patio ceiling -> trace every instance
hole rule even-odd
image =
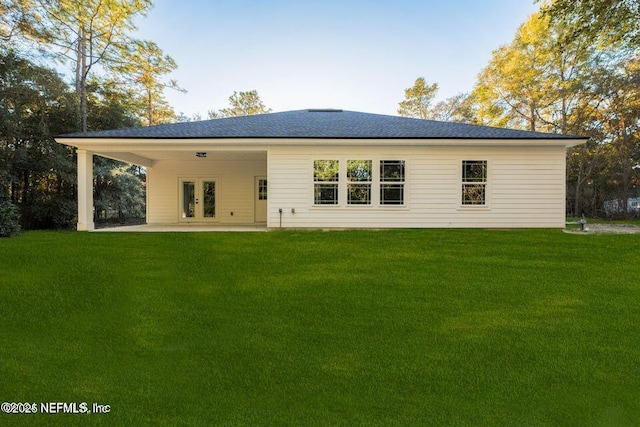
[[[234,151],[214,149],[195,150],[191,149],[189,150],[150,150],[114,151],[96,151],[95,154],[105,157],[149,167],[153,166],[154,162],[166,160],[197,161],[267,161],[267,151]],[[206,153],[206,157],[198,157],[195,153]]]

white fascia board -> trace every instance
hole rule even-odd
[[[242,147],[246,149],[265,149],[269,146],[308,146],[312,145],[333,146],[563,146],[570,147],[586,143],[587,139],[423,139],[356,139],[322,138],[216,138],[164,139],[122,138],[57,138],[56,141],[60,143],[94,151],[102,150],[107,151],[136,151],[169,149],[174,150],[188,150],[226,147],[235,151]]]

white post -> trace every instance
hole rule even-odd
[[[89,151],[78,149],[77,154],[78,212],[78,216],[77,231],[88,231],[94,229],[93,214],[93,153]]]

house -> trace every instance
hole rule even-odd
[[[144,166],[147,172],[147,224],[263,224],[270,228],[288,227],[297,228],[549,227],[562,228],[565,223],[565,148],[587,142],[584,137],[531,132],[330,109],[304,110],[194,122],[61,135],[56,142],[77,147],[78,177],[78,230],[93,230],[92,155],[98,155]]]
[[[605,212],[609,215],[614,215],[624,213],[624,199],[614,199],[612,200],[608,200],[603,203],[604,208]],[[627,200],[627,214],[640,214],[640,197],[628,197]]]

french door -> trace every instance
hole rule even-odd
[[[182,222],[210,222],[217,221],[216,200],[217,195],[216,180],[212,178],[198,177],[200,178],[179,178],[179,220]]]

